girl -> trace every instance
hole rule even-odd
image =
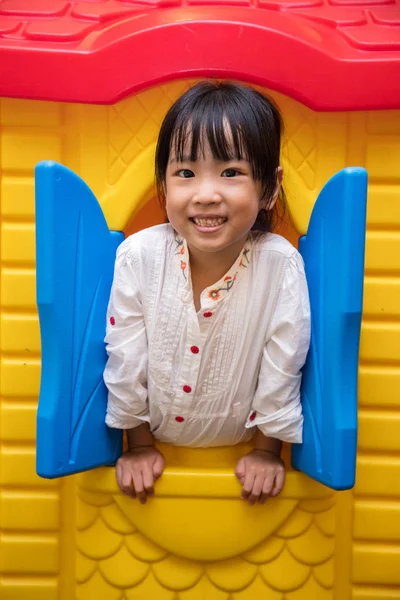
[[[164,470],[164,458],[154,444],[155,440],[194,447],[231,445],[254,439],[254,449],[237,463],[236,474],[242,485],[242,497],[251,504],[279,494],[284,484],[284,465],[280,457],[281,441],[302,442],[302,414],[300,400],[301,371],[309,347],[310,317],[308,294],[302,259],[294,247],[283,238],[270,232],[278,206],[284,201],[281,186],[283,172],[280,163],[281,121],[277,108],[258,91],[233,83],[201,82],[190,89],[170,108],[161,127],[156,153],[156,177],[159,193],[166,207],[169,223],[147,229],[127,238],[118,249],[108,314],[106,342],[109,359],[103,376],[109,391],[106,422],[108,426],[127,430],[128,449],[117,462],[116,475],[121,491],[144,502],[153,492],[154,482]]]

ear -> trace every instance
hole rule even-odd
[[[283,168],[282,166],[278,166],[276,170],[276,184],[274,192],[266,207],[265,208],[266,210],[270,210],[274,207],[279,196],[279,193],[281,188],[283,177]]]
[[[270,210],[274,207],[279,196],[279,193],[282,185],[283,175],[283,167],[279,165],[276,171],[276,184],[275,188],[274,193],[270,201],[268,206],[268,210]]]

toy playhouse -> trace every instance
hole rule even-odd
[[[0,598],[7,600],[400,600],[400,7],[399,0],[188,0],[0,0],[0,208],[1,212],[0,519]],[[105,309],[116,248],[125,235],[165,219],[155,197],[152,159],[160,121],[173,100],[196,79],[206,77],[236,79],[260,86],[273,96],[283,112],[286,129],[284,148],[285,185],[292,217],[281,232],[299,245],[306,262],[313,312],[313,340],[304,378],[305,444],[284,450],[288,473],[283,495],[255,508],[241,502],[232,467],[245,448],[193,449],[163,447],[168,466],[152,500],[144,507],[119,493],[112,465],[121,448],[121,436],[103,425],[105,394],[101,379]],[[358,375],[358,425],[357,476],[354,488],[357,418],[357,360],[362,287],[364,295]],[[362,275],[364,258],[366,169],[369,181],[364,283]],[[36,421],[43,355],[43,368],[38,417],[36,474]]]

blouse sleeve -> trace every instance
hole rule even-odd
[[[264,347],[257,388],[253,401],[252,412],[245,427],[257,426],[265,436],[279,439],[286,442],[301,443],[303,422],[300,398],[301,370],[305,362],[310,342],[310,311],[308,291],[302,258],[296,251],[288,260],[272,321],[269,338]]]
[[[118,247],[114,275],[107,315],[106,335],[105,339],[108,358],[104,373],[104,380],[108,390],[108,401],[106,419],[106,424],[110,427],[122,429],[130,429],[149,421],[149,415],[147,397],[147,366],[148,356],[146,331],[142,307],[141,296],[132,256],[129,250],[129,241],[127,240]]]

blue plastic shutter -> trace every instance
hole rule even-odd
[[[54,162],[41,162],[36,167],[36,200],[37,300],[39,312],[42,350],[42,370],[37,425],[37,473],[43,477],[52,478],[74,473],[106,464],[113,464],[121,453],[122,435],[120,431],[108,429],[104,422],[107,396],[102,376],[106,359],[104,340],[106,311],[112,280],[116,249],[123,239],[123,233],[109,231],[101,209],[93,193],[81,179],[68,169]]]
[[[335,175],[323,188],[313,210],[307,235],[300,240],[300,251],[304,259],[310,296],[312,319],[311,346],[303,374],[302,399],[304,422],[303,444],[292,446],[292,465],[317,480],[334,489],[348,489],[354,485],[357,441],[357,397],[358,359],[362,306],[366,218],[367,174],[363,168],[347,168]]]

